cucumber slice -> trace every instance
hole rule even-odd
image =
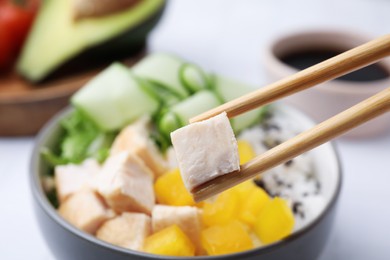
[[[215,89],[216,94],[222,98],[224,102],[227,102],[246,94],[256,89],[254,87],[225,77],[217,76],[215,78]],[[245,113],[232,119],[231,120],[232,127],[235,133],[237,134],[244,129],[253,125],[261,121],[263,116],[263,107],[256,109]]]
[[[159,124],[159,128],[162,133],[168,137],[171,132],[183,126],[187,125],[190,118],[194,116],[204,112],[217,106],[221,104],[219,100],[212,91],[204,90],[198,92],[190,97],[176,104],[169,109],[161,118]]]
[[[134,74],[142,78],[144,78],[158,85],[161,85],[169,89],[178,96],[182,99],[186,98],[189,94],[185,87],[181,84],[179,77],[179,72],[180,68],[184,62],[180,59],[171,55],[160,53],[156,54],[153,54],[146,57],[139,62],[133,66],[132,70]]]
[[[169,106],[177,103],[181,101],[181,97],[174,92],[173,92],[168,88],[163,85],[159,84],[156,84],[156,83],[146,79],[135,76],[139,84],[139,85],[142,89],[153,97],[160,102],[161,106],[166,107],[164,106]]]
[[[98,127],[104,131],[108,131],[117,130],[136,119],[143,114],[151,114],[155,112],[159,106],[158,100],[154,99],[147,93],[140,88],[138,83],[128,68],[119,63],[114,63],[89,82],[71,98],[71,103],[85,114],[96,123]]]
[[[194,64],[188,63],[184,63],[180,68],[179,73],[179,77],[181,82],[187,89],[190,93],[194,93],[200,91],[200,90],[209,89],[210,87],[210,81],[208,75],[198,66]]]

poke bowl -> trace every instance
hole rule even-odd
[[[82,110],[82,123],[95,117],[87,112],[91,106],[83,106],[80,96],[71,99],[73,105],[56,115],[39,133],[31,157],[30,180],[36,216],[43,235],[54,256],[59,259],[283,259],[314,259],[319,256],[327,241],[332,225],[341,188],[342,176],[338,153],[331,143],[324,144],[229,190],[208,201],[197,203],[193,202],[180,180],[180,174],[172,147],[156,136],[155,128],[163,128],[168,133],[184,125],[166,126],[167,122],[185,124],[184,120],[170,121],[173,112],[179,119],[182,111],[189,107],[191,111],[184,116],[193,116],[200,112],[197,107],[209,102],[203,88],[201,95],[201,105],[196,105],[192,96],[197,96],[197,92],[190,94],[190,105],[179,105],[177,109],[160,108],[165,105],[175,107],[179,103],[156,106],[155,111],[163,111],[163,115],[146,116],[147,112],[138,113],[138,118],[111,132],[109,142],[98,133],[98,141],[92,139],[86,154],[75,161],[66,160],[59,154],[67,149],[83,154],[78,150],[89,135],[84,135],[73,147],[69,137],[69,126],[74,127],[75,119]],[[274,103],[253,113],[231,121],[238,143],[241,164],[314,125],[313,121],[299,110],[281,103]],[[206,82],[215,90],[222,84],[225,91],[230,85],[234,87],[235,91],[226,91],[233,96],[242,95],[243,87],[236,90],[238,83],[214,75],[210,81],[199,67],[185,63],[186,67],[192,70],[179,75],[189,77],[183,82],[191,82],[192,86]],[[123,137],[133,129],[139,129],[146,122],[154,128],[143,128],[128,146],[123,145]],[[147,140],[157,158],[134,149],[143,140]],[[105,149],[91,154],[91,148],[103,144],[110,143]],[[91,168],[74,179],[70,174],[74,176],[91,164],[97,170],[92,174]],[[98,117],[104,113],[104,102],[98,102]],[[96,80],[83,88],[93,88],[95,99]],[[93,132],[98,122],[89,128],[85,126],[82,131]],[[119,161],[132,168],[117,167],[114,163]],[[160,175],[153,175],[160,165]],[[109,99],[108,93],[99,96]],[[143,176],[133,180],[129,176]],[[148,194],[153,197],[146,203]],[[224,102],[227,97],[219,94]],[[86,175],[94,177],[86,181]],[[253,194],[261,194],[261,200]],[[145,82],[139,77],[136,82]],[[257,119],[249,123],[248,118]],[[110,172],[116,172],[115,178]],[[183,72],[181,68],[175,70]]]

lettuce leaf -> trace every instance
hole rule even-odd
[[[41,150],[41,153],[44,159],[52,166],[53,166],[71,163],[78,164],[82,162],[87,158],[94,158],[101,162],[105,160],[109,154],[109,150],[114,139],[117,133],[113,132],[106,133],[101,130],[88,118],[81,112],[77,109],[68,117],[63,119],[60,123],[64,133],[58,143],[58,149],[52,150],[46,147]]]

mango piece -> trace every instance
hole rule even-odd
[[[154,254],[170,256],[195,256],[195,247],[190,240],[180,228],[176,225],[172,225],[146,238],[144,244],[143,251]]]
[[[241,165],[246,163],[255,157],[256,155],[250,143],[244,140],[239,140],[237,141],[238,147],[238,151]]]
[[[262,243],[267,244],[272,243],[286,237],[287,236],[292,233],[293,229],[295,223],[293,214],[286,201],[280,198],[276,197],[267,203],[261,211],[254,225],[254,230],[257,235],[260,239]]]
[[[267,193],[262,189],[258,187],[254,187],[256,188],[250,190],[250,192],[246,198],[242,203],[240,209],[239,219],[246,224],[250,226],[253,226],[262,210],[265,206],[270,200],[270,199]]]
[[[237,193],[238,196],[240,201],[240,205],[242,205],[243,202],[245,202],[252,191],[258,189],[258,186],[251,180],[247,180],[249,181],[246,181],[237,185],[230,189],[228,190],[231,190]]]
[[[196,205],[191,195],[185,187],[181,177],[179,169],[175,169],[170,171],[159,177],[156,181],[154,185],[155,191],[156,196],[159,203],[174,206],[191,206]]]
[[[245,226],[238,221],[233,221],[225,225],[218,225],[212,226],[202,231],[201,238],[202,244],[208,255],[215,255],[228,254],[248,250],[253,248],[253,243],[249,234]]]
[[[228,223],[237,218],[239,207],[239,198],[238,193],[233,190],[228,190],[218,195],[215,201],[210,203],[206,201],[204,204],[202,218],[203,222],[205,226],[219,225],[223,225]]]

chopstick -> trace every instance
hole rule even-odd
[[[378,116],[390,110],[390,87],[385,90],[340,113],[333,117],[294,137],[258,156],[249,162],[241,166],[240,171],[218,177],[195,188],[192,192],[193,197],[196,202],[206,199],[238,184],[252,178],[269,169],[287,161],[332,139],[361,124]],[[380,59],[390,55],[390,33],[341,54],[260,89],[224,104],[195,117],[190,119],[191,123],[207,119],[225,111],[229,117],[233,117],[281,98],[303,90],[325,81],[333,79],[352,71],[370,64]]]
[[[380,59],[390,55],[390,34],[388,34],[364,44],[315,65],[290,76],[231,101],[192,118],[190,119],[190,123],[204,120],[219,114],[225,111],[229,118],[233,117],[258,107],[272,102],[284,97],[303,90],[318,84],[338,77],[357,69],[368,65]]]
[[[244,181],[252,178],[269,169],[287,161],[330,140],[363,123],[380,115],[390,111],[390,87],[342,112],[331,118],[271,149],[262,154],[245,164],[241,166],[240,171],[221,176],[199,186],[193,190],[193,197],[196,202],[206,199],[238,184]]]

